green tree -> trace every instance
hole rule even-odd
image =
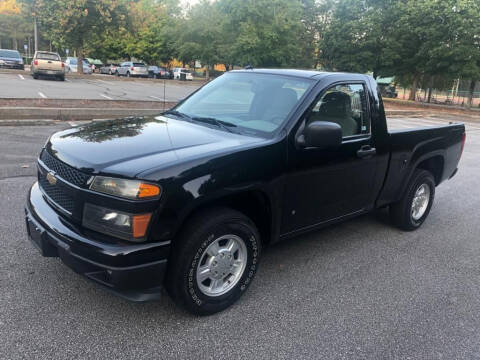
[[[363,1],[353,0],[327,1],[328,6],[323,6],[323,11],[330,12],[326,17],[326,24],[320,37],[319,50],[321,63],[326,69],[339,71],[356,72],[372,72],[375,79],[378,75],[388,73],[391,65],[388,43],[391,39],[392,30],[391,25],[396,12],[394,1],[387,0],[379,1],[369,0]]]
[[[131,4],[129,11],[129,18],[130,28],[123,38],[126,53],[130,57],[135,57],[143,60],[149,63],[167,62],[173,58],[174,52],[174,34],[171,30],[176,28],[176,20],[175,16],[179,10],[176,2],[170,1],[140,0],[139,2]]]
[[[219,7],[217,3],[211,3],[207,0],[203,0],[191,8],[185,20],[179,23],[178,32],[178,38],[176,44],[178,58],[183,62],[187,62],[193,60],[199,60],[202,64],[206,66],[206,78],[209,79],[209,70],[214,64],[222,62],[221,53],[221,49],[224,44],[222,35],[223,25],[222,15]]]
[[[314,32],[305,25],[312,25],[312,20],[306,18],[308,5],[313,6],[310,2],[295,0],[247,0],[243,1],[229,0],[219,1],[223,6],[224,11],[230,18],[229,30],[234,29],[236,37],[232,45],[232,52],[237,64],[246,65],[273,67],[310,67],[314,64],[313,41]]]
[[[99,34],[104,32],[108,29],[117,27],[119,22],[125,19],[125,2],[121,0],[35,0],[35,7],[39,22],[44,27],[46,35],[57,47],[69,47],[76,50],[78,59],[78,72],[83,74],[82,60],[84,56],[84,50],[90,39],[96,38]]]
[[[28,35],[32,32],[32,26],[25,7],[20,3],[14,0],[0,0],[0,49],[3,43],[5,47],[10,47],[16,50],[24,46],[19,46],[19,42],[23,42]]]

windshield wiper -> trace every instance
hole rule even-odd
[[[183,119],[192,120],[192,118],[186,114],[183,113],[176,110],[168,110],[164,112],[163,111],[162,115],[172,115],[183,118]]]
[[[234,131],[230,128],[234,127],[238,127],[235,124],[216,119],[217,118],[209,117],[191,117],[188,115],[184,113],[180,112],[176,110],[168,110],[164,112],[163,111],[163,115],[173,115],[179,117],[188,121],[200,122],[216,126],[223,129],[229,132],[234,133]]]
[[[230,128],[238,127],[235,124],[217,119],[212,117],[192,117],[192,120],[209,124],[215,125],[229,132],[234,133],[234,131]]]

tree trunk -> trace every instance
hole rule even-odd
[[[473,94],[476,86],[476,82],[475,80],[471,80],[470,85],[468,96],[467,107],[469,109],[472,107],[473,103]]]
[[[77,48],[77,73],[79,74],[83,74],[83,51],[82,47],[78,47],[80,48]]]
[[[414,101],[415,101],[416,97],[417,88],[418,84],[418,75],[415,75],[414,78],[410,92],[409,99],[409,100]]]
[[[210,77],[209,70],[209,65],[206,65],[206,69],[205,76],[207,81],[208,81]]]
[[[431,76],[430,78],[428,92],[427,103],[430,103],[431,101],[432,93],[434,82],[434,76]]]
[[[18,51],[17,33],[16,26],[14,30],[13,45],[14,49]]]

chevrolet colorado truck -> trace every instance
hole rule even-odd
[[[250,69],[229,72],[208,83],[171,109],[157,116],[101,121],[58,132],[51,136],[41,151],[38,161],[38,181],[30,189],[25,210],[28,235],[44,257],[59,257],[68,266],[106,288],[130,300],[143,301],[157,298],[165,287],[173,299],[194,314],[211,314],[227,308],[247,290],[257,271],[262,251],[269,244],[357,216],[381,207],[389,207],[392,223],[406,231],[418,229],[429,215],[437,185],[455,175],[465,142],[465,126],[458,124],[389,132],[382,102],[375,80],[368,75],[294,70],[272,70]]]

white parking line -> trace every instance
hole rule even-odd
[[[96,80],[96,81],[101,82],[106,84],[110,84],[108,82],[103,80],[97,79]]]
[[[99,95],[107,99],[112,100],[114,99],[106,95],[102,94]]]
[[[70,80],[66,78],[65,77],[65,81],[70,82],[72,81]]]
[[[148,96],[151,98],[163,101],[164,99],[159,97],[153,96]]]
[[[39,96],[41,96],[42,98],[46,98],[48,97],[41,92],[38,92]]]
[[[24,76],[20,74],[18,74],[19,78],[23,80],[25,80]]]

